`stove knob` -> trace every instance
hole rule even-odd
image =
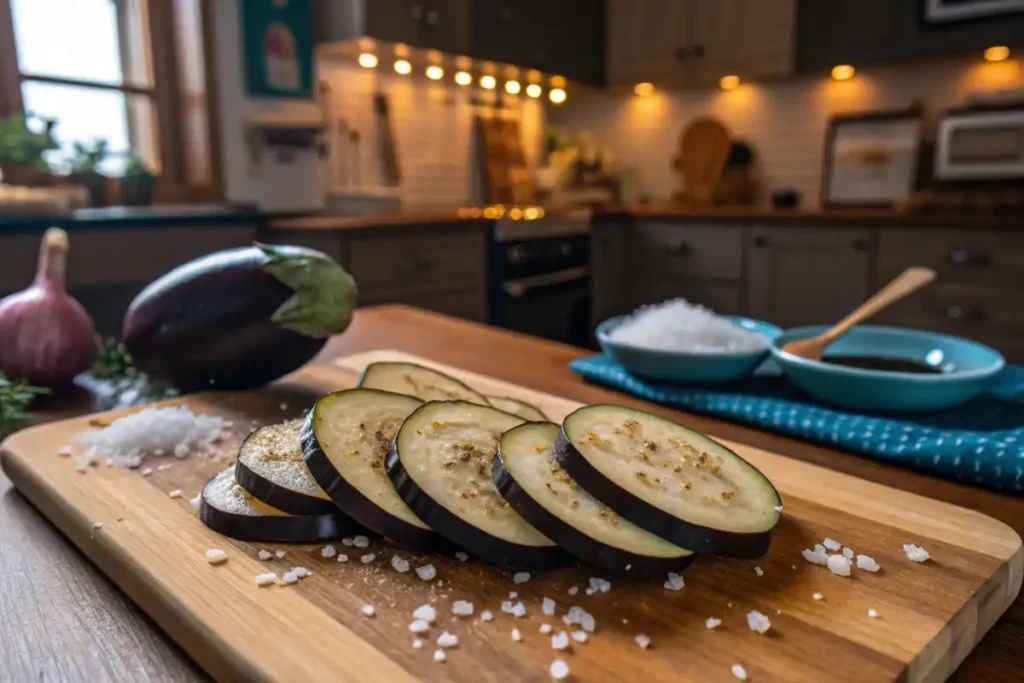
[[[506,252],[506,257],[510,263],[517,264],[522,262],[526,258],[525,249],[519,245],[508,248]]]

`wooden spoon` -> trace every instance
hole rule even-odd
[[[932,281],[936,275],[935,271],[921,267],[912,267],[907,269],[882,289],[858,307],[838,323],[816,337],[792,341],[783,346],[782,350],[795,355],[814,360],[821,360],[824,349],[854,326]]]

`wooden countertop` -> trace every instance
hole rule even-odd
[[[413,209],[391,214],[360,216],[316,215],[272,220],[267,223],[270,230],[333,231],[347,231],[394,227],[427,227],[465,223],[467,227],[477,225],[482,227],[493,221],[481,218],[471,218],[455,209],[447,210],[417,210]]]
[[[0,473],[0,573],[6,580],[0,607],[0,649],[5,673],[13,680],[60,679],[74,681],[206,681],[206,675],[12,488],[8,480]],[[589,384],[569,371],[566,364],[584,350],[404,307],[389,306],[357,311],[352,327],[327,345],[317,360],[378,348],[395,348],[583,402],[612,402],[637,406],[678,419],[695,429],[978,511],[1005,522],[1019,534],[1024,534],[1024,500],[927,477],[835,450],[660,407]],[[973,651],[951,680],[962,681],[1016,681],[1024,664],[1024,598],[1020,597]],[[68,414],[69,405],[39,417],[57,419]]]

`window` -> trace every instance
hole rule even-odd
[[[211,72],[205,59],[209,24],[207,0],[0,0],[0,41],[0,115],[21,111],[56,119],[55,136],[61,148],[50,152],[47,160],[57,173],[72,169],[75,143],[91,144],[105,139],[110,155],[97,170],[110,175],[121,175],[130,156],[139,156],[161,177],[158,186],[161,199],[172,201],[216,200],[220,198],[218,166],[215,162],[214,120],[208,96]],[[12,40],[5,40],[5,29]]]

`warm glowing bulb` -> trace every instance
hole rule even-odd
[[[514,80],[510,80],[505,83],[504,89],[507,93],[513,95],[517,95],[521,89],[521,85],[518,81]]]
[[[490,75],[481,76],[479,82],[481,87],[488,90],[493,90],[496,86],[496,80],[494,76]]]
[[[655,89],[653,84],[648,82],[640,82],[634,88],[634,92],[637,96],[644,97],[648,97],[653,94]]]
[[[539,84],[533,83],[527,86],[525,91],[528,96],[532,98],[539,98],[542,93],[542,88]]]
[[[472,75],[465,71],[459,71],[455,74],[454,79],[457,84],[461,86],[469,86],[472,82]]]
[[[523,219],[523,212],[519,207],[515,207],[509,210],[508,215],[513,221],[517,221]]]
[[[984,60],[991,62],[997,62],[1005,60],[1009,57],[1010,51],[1008,47],[1004,46],[994,46],[987,48],[984,52]]]
[[[565,102],[567,97],[565,90],[558,88],[554,88],[549,91],[549,98],[552,103],[556,104],[560,104]]]
[[[369,69],[375,68],[378,64],[378,58],[374,54],[368,53],[361,53],[358,58],[358,62],[360,66]]]
[[[842,80],[847,80],[853,77],[856,73],[854,68],[852,65],[844,64],[835,66],[831,71],[831,75],[833,79],[841,81]]]
[[[410,62],[401,58],[394,63],[394,70],[398,73],[402,75],[407,75],[411,73],[412,69]]]
[[[740,85],[740,78],[736,75],[726,75],[721,78],[719,82],[720,88],[724,90],[734,90]]]
[[[534,220],[540,217],[540,213],[538,207],[531,206],[523,210],[523,218],[526,220]]]
[[[444,71],[442,67],[436,65],[432,65],[426,68],[425,74],[428,79],[435,80],[440,80],[444,75]]]

